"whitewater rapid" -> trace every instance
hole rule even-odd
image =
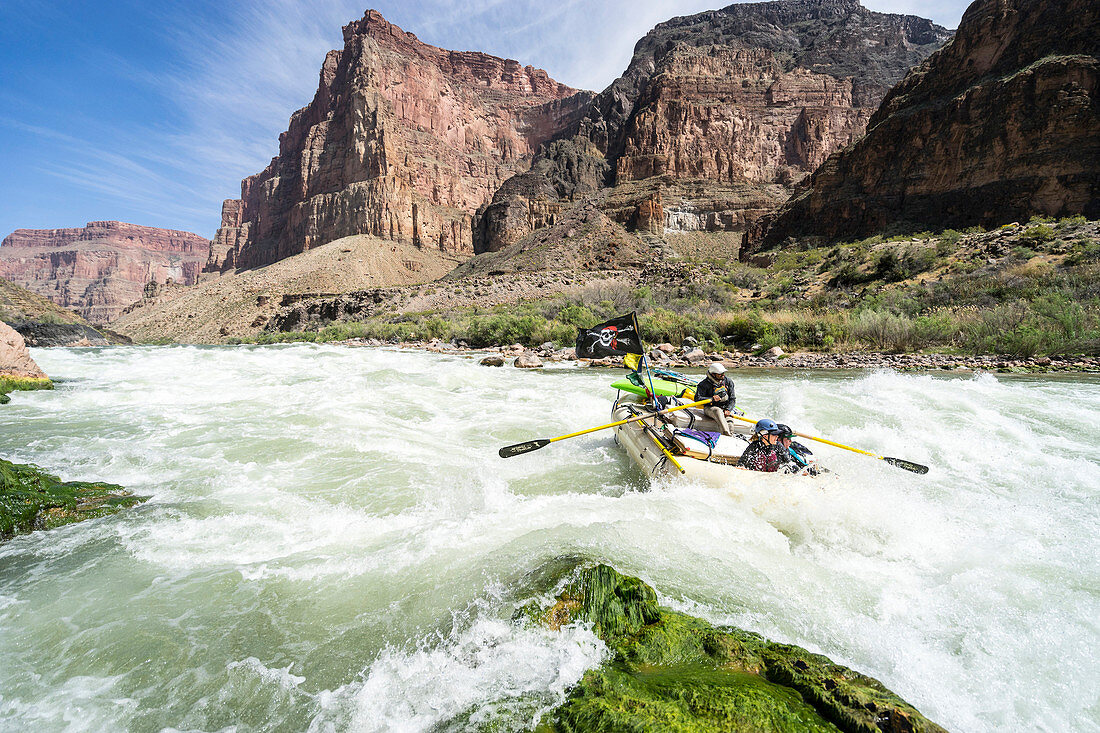
[[[675,483],[650,487],[604,432],[553,444],[537,452],[503,461],[496,448],[528,438],[549,437],[609,421],[612,371],[561,366],[538,371],[481,367],[468,356],[295,344],[269,347],[153,347],[34,350],[34,358],[59,383],[55,392],[19,393],[0,412],[0,457],[41,466],[67,479],[110,481],[152,498],[134,511],[15,539],[0,548],[0,730],[467,730],[504,719],[506,729],[529,726],[608,652],[588,629],[573,626],[559,633],[510,624],[512,608],[540,592],[533,574],[566,556],[604,561],[655,586],[665,604],[819,652],[880,680],[937,722],[954,731],[1100,730],[1100,457],[1100,379],[875,373],[735,372],[739,403],[751,416],[780,418],[798,430],[932,466],[919,477],[865,457],[821,445],[814,453],[843,477],[839,485],[776,496],[722,491]]]

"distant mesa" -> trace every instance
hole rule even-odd
[[[867,134],[854,145],[833,155],[814,174],[807,188],[790,200],[773,219],[762,223],[747,236],[745,252],[778,246],[790,237],[858,238],[893,228],[941,230],[1028,220],[1032,215],[1100,217],[1100,5],[1093,0],[1045,2],[1038,0],[978,0],[967,9],[953,42],[912,71],[887,96],[870,121]]]
[[[38,230],[17,229],[0,243],[0,276],[57,304],[75,311],[90,322],[105,323],[117,317],[124,308],[140,299],[147,282],[194,284],[209,256],[210,240],[189,232],[161,229],[113,221],[90,222],[83,228]]]

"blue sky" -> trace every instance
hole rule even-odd
[[[240,179],[261,170],[277,151],[277,139],[292,112],[311,101],[324,53],[342,45],[341,26],[372,6],[346,0],[194,0],[178,1],[1,0],[0,11],[0,238],[16,228],[82,227],[86,221],[110,219],[197,232],[210,238],[218,225],[221,199],[239,196]],[[659,21],[725,5],[697,0],[454,0],[375,0],[374,8],[426,42],[446,48],[483,51],[545,68],[555,79],[579,88],[601,90],[626,68],[634,43]],[[862,0],[872,10],[918,14],[954,29],[967,4],[959,0]]]

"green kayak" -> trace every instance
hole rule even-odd
[[[652,379],[654,393],[659,396],[684,396],[684,391],[689,390],[693,393],[693,387],[666,380],[658,379]],[[646,391],[641,387],[636,385],[624,378],[616,381],[611,384],[612,388],[644,396]]]

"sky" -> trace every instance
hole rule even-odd
[[[194,232],[211,238],[219,223],[222,199],[240,197],[240,180],[263,169],[278,150],[278,138],[293,111],[308,104],[316,89],[320,65],[327,51],[342,46],[341,26],[362,16],[368,6],[351,0],[0,0],[0,238],[15,229],[79,227],[93,220],[115,220]],[[482,51],[546,69],[553,78],[577,88],[602,90],[627,67],[635,42],[656,24],[670,18],[725,6],[728,1],[676,0],[372,0],[384,17],[428,43],[448,49]],[[955,29],[968,3],[961,0],[862,0],[870,10],[920,15]]]

